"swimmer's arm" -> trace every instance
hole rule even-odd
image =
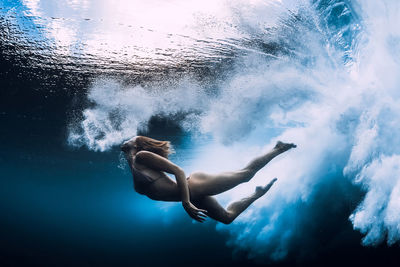
[[[181,168],[169,160],[159,155],[152,152],[146,151],[139,151],[136,155],[136,159],[139,163],[147,166],[152,169],[158,170],[159,171],[163,171],[172,174],[176,177],[176,181],[180,190],[182,203],[190,203],[189,192],[185,174],[182,168]]]
[[[181,198],[182,204],[186,212],[194,219],[200,222],[204,222],[206,215],[204,214],[208,211],[199,209],[193,205],[190,201],[189,191],[187,182],[185,174],[182,168],[176,165],[172,162],[165,158],[157,154],[147,151],[141,151],[136,154],[136,160],[140,163],[149,167],[156,170],[167,172],[171,174],[175,175],[178,187],[181,193]],[[203,214],[199,213],[202,212]]]

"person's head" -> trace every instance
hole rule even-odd
[[[138,152],[143,150],[152,152],[164,157],[167,158],[170,153],[172,153],[171,145],[169,141],[161,141],[147,137],[143,136],[136,136],[126,141],[121,145],[121,150],[126,153],[124,154],[130,153],[135,154]]]

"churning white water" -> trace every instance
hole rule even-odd
[[[230,245],[250,251],[250,257],[284,258],[302,238],[304,222],[324,214],[303,213],[302,209],[315,199],[316,192],[327,189],[321,185],[340,183],[345,179],[351,180],[365,192],[365,197],[349,217],[355,229],[364,234],[363,245],[373,245],[385,242],[393,245],[400,237],[400,64],[400,2],[396,0],[330,1],[261,1],[255,1],[222,1],[212,9],[192,10],[184,28],[186,33],[204,37],[213,37],[229,25],[229,38],[256,40],[263,45],[235,47],[235,59],[223,79],[217,79],[212,84],[201,82],[189,75],[170,81],[168,76],[156,85],[130,86],[113,79],[99,78],[92,85],[87,98],[93,104],[82,111],[82,117],[71,121],[68,140],[72,146],[86,146],[90,149],[104,151],[135,135],[139,129],[145,129],[150,118],[155,115],[167,116],[181,115],[180,125],[191,135],[212,135],[212,141],[196,155],[196,159],[186,167],[191,170],[219,171],[243,166],[252,157],[272,147],[277,140],[297,143],[297,148],[275,159],[250,182],[218,197],[224,204],[250,194],[256,184],[264,184],[276,176],[279,180],[267,195],[256,202],[230,226],[218,225],[217,229],[230,232]],[[190,43],[184,48],[202,53],[207,50],[197,43]],[[338,198],[325,199],[328,209],[342,200]],[[219,23],[204,26],[201,22],[211,18]]]

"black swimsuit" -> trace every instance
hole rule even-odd
[[[135,190],[139,193],[142,194],[146,194],[148,191],[148,189],[153,182],[161,178],[162,177],[155,179],[149,176],[144,174],[138,170],[134,168],[132,168],[132,172],[134,179],[133,178],[134,186]]]
[[[149,187],[153,184],[152,183],[161,178],[163,177],[161,175],[159,178],[155,179],[149,176],[134,168],[132,168],[133,179],[134,187],[135,191],[143,195],[147,195]],[[189,180],[190,176],[185,179]],[[189,192],[190,194],[190,190],[189,188]]]

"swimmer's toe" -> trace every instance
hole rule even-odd
[[[284,143],[280,141],[278,141],[275,146],[275,149],[279,150],[283,152],[288,150],[292,148],[296,148],[298,146],[293,143]]]

